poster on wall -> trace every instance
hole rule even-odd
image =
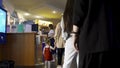
[[[32,29],[32,28],[31,24],[27,24],[26,23],[25,28],[24,32],[33,32],[31,31]]]

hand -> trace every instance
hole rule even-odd
[[[78,44],[77,44],[79,40],[78,31],[79,33],[79,27],[75,25],[73,25],[73,28],[71,36],[72,34],[72,36],[75,49],[78,51]]]
[[[72,35],[73,42],[74,44],[74,48],[78,51],[79,50],[78,47],[78,43],[77,43],[79,39],[78,35],[74,34],[70,34]]]

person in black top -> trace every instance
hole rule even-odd
[[[73,23],[71,22],[72,20],[72,15],[71,17],[73,10],[73,6],[72,8],[74,1],[75,0],[67,0],[67,1],[64,13],[63,18],[61,20],[62,36],[64,38],[65,42],[65,48],[64,59],[63,68],[79,68],[79,64],[77,63],[79,63],[78,59],[79,61],[79,54],[77,50],[75,49],[73,45],[74,45],[73,41],[74,41],[73,37],[70,35],[72,35],[71,30],[72,32],[72,28],[73,24],[72,26]]]
[[[73,34],[71,35],[73,38],[75,40],[70,42],[74,42],[74,45],[76,49],[80,49],[79,50],[79,56],[80,54],[79,61],[79,67],[82,68],[110,68],[108,67],[117,68],[115,67],[120,68],[120,62],[119,64],[120,58],[120,23],[119,25],[120,21],[119,17],[120,15],[120,7],[119,0],[83,0],[74,0],[73,4],[72,2],[72,7],[70,12],[65,12],[71,7],[67,6],[65,7],[69,7],[65,9],[65,10],[63,18],[64,18],[64,22],[67,24],[68,22],[69,24],[72,23],[73,25],[72,29],[71,31],[67,30],[68,27],[69,29],[69,25],[67,25],[66,31],[70,32]],[[79,47],[78,48],[76,47],[76,43]],[[79,40],[78,40],[78,36],[79,36]],[[77,40],[78,42],[77,44]]]

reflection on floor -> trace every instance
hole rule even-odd
[[[34,67],[28,67],[18,66],[14,68],[45,68],[44,65],[45,67],[44,63],[40,63],[44,61],[43,59],[42,50],[42,44],[41,44],[37,46],[36,47],[36,59],[35,63],[36,63]],[[56,57],[56,61],[55,62],[51,62],[51,68],[57,68],[57,54]],[[64,57],[63,56],[63,58],[64,58]],[[62,61],[63,63],[63,60]]]
[[[36,68],[44,68],[45,65],[43,63],[41,64],[36,64]],[[51,62],[51,67],[49,68],[57,68],[56,65],[57,67],[56,62]]]
[[[36,49],[36,62],[35,60],[36,63],[34,67],[22,67],[25,68],[45,68],[44,65],[45,67],[44,63],[41,62],[43,62],[42,49],[42,44],[41,44],[37,46]],[[57,68],[57,62],[56,64],[57,61],[53,62],[51,62],[51,68]],[[19,66],[20,67],[15,67],[18,68],[23,68]],[[56,58],[56,60],[57,60],[57,59]]]
[[[15,66],[15,68],[45,68],[44,65],[45,67],[44,63],[38,63],[40,64],[36,64],[35,66]],[[51,62],[51,68],[57,68],[56,65],[57,67],[56,63],[57,62]]]

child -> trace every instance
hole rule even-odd
[[[50,67],[51,64],[50,63],[53,58],[52,59],[52,55],[51,50],[55,50],[55,46],[54,49],[51,45],[50,47],[50,41],[48,39],[46,42],[45,48],[44,46],[43,52],[45,63],[45,68],[50,68],[51,66]]]

